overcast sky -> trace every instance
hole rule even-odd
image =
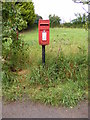
[[[75,3],[71,0],[32,0],[34,4],[35,9],[35,13],[40,15],[44,18],[42,19],[48,19],[49,14],[50,14],[54,15],[53,14],[57,15],[62,19],[65,21],[67,21],[67,22],[75,18],[74,12],[75,13],[82,13],[80,14],[85,13],[85,10],[81,7],[84,7],[88,12],[88,5],[79,4]]]

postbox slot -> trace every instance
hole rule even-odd
[[[50,24],[40,24],[40,26],[48,26]]]

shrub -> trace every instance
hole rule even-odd
[[[21,15],[20,17],[19,14],[20,16],[20,12],[21,11],[17,10],[16,4],[15,6],[15,2],[8,2],[10,3],[5,2],[4,4],[3,2],[2,12],[3,10],[3,29],[2,27],[3,31],[2,36],[3,34],[2,39],[2,57],[4,60],[3,67],[2,65],[3,74],[3,78],[2,80],[5,88],[5,84],[6,86],[6,87],[12,84],[13,84],[13,83],[16,78],[16,74],[15,76],[14,72],[18,72],[16,71],[23,69],[21,68],[25,68],[25,66],[27,63],[29,59],[27,52],[28,50],[28,46],[24,43],[26,42],[22,41],[21,37],[20,37],[18,32],[17,29],[19,25],[19,27],[21,26],[20,21],[22,21]]]

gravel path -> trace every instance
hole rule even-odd
[[[25,101],[19,102],[20,101],[16,102],[13,102],[9,104],[5,104],[7,105],[3,104],[2,107],[2,114],[3,118],[88,118],[88,104],[87,100],[86,102],[81,102],[80,104],[73,108],[56,107],[48,106],[40,104],[41,103],[36,103],[29,101],[23,102]]]

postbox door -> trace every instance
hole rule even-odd
[[[40,34],[39,43],[43,45],[49,44],[49,30],[40,30]]]

